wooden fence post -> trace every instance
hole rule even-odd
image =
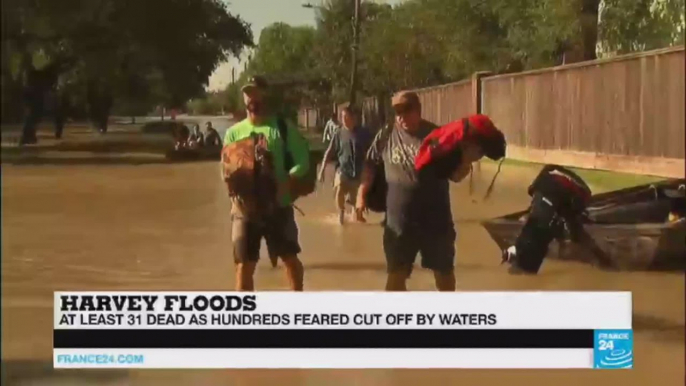
[[[471,98],[472,102],[473,112],[477,114],[482,114],[483,103],[482,82],[482,78],[490,75],[492,73],[484,70],[479,72],[475,72],[472,76],[472,96]],[[481,165],[480,161],[476,164],[476,169],[479,174],[481,173]]]
[[[475,72],[472,76],[472,100],[473,112],[477,114],[482,114],[482,104],[483,100],[482,85],[481,79],[492,74],[491,72],[485,71],[481,71],[479,72]]]

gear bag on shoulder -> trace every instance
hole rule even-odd
[[[268,150],[266,138],[260,134],[254,134],[246,138],[232,143],[223,148],[221,157],[222,175],[228,189],[229,196],[238,200],[247,212],[251,214],[269,214],[276,206],[276,181],[273,171],[273,162],[272,155]]]
[[[316,188],[317,177],[316,168],[316,162],[309,148],[309,143],[306,142],[307,151],[310,158],[310,166],[305,177],[297,178],[291,186],[291,193],[293,201],[301,197],[303,197],[313,193]],[[288,127],[284,118],[278,116],[277,121],[278,129],[284,145],[284,164],[286,171],[290,170],[295,164],[294,160],[288,146]]]
[[[374,165],[373,177],[370,185],[365,195],[365,202],[367,209],[373,212],[382,213],[386,211],[386,203],[388,188],[385,172],[385,167],[383,162],[375,163]],[[393,129],[393,125],[389,125],[382,128],[382,131],[379,138],[381,147],[380,149],[381,157],[387,145]]]

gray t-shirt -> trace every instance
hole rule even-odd
[[[428,177],[420,181],[414,168],[416,155],[421,145],[422,140],[438,126],[430,122],[423,120],[417,133],[410,134],[402,128],[394,127],[385,142],[381,131],[376,135],[367,155],[367,161],[376,163],[383,162],[388,189],[386,204],[386,225],[398,232],[402,232],[410,228],[428,231],[439,230],[453,226],[449,195],[449,183],[447,179],[440,179]]]

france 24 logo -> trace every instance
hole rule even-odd
[[[633,330],[594,330],[594,368],[599,369],[629,369],[633,368]]]

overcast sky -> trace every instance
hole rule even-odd
[[[309,2],[313,4],[321,4],[321,0],[227,0],[228,5],[230,12],[241,16],[241,18],[251,24],[255,42],[259,42],[259,35],[261,30],[265,27],[276,22],[282,22],[293,25],[315,25],[315,9],[303,8],[302,4]],[[231,82],[231,74],[232,68],[236,68],[236,78],[243,68],[243,63],[237,58],[232,58],[229,61],[220,65],[210,78],[209,83],[209,89],[212,90],[222,89]],[[392,4],[401,2],[402,0],[381,1]]]

